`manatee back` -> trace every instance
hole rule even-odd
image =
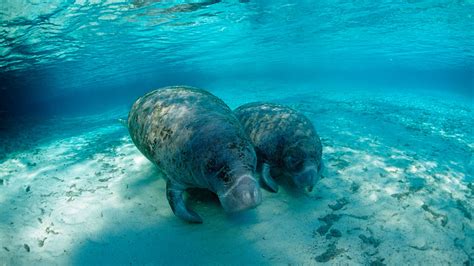
[[[299,145],[311,150],[317,157],[321,157],[322,149],[320,139],[313,125],[309,119],[301,113],[287,106],[270,103],[255,102],[243,105],[234,110],[234,112],[255,146],[259,159],[274,161],[282,158],[286,149],[292,146]]]
[[[128,126],[131,137],[138,149],[150,160],[158,165],[162,169],[171,164],[175,167],[179,167],[183,162],[179,158],[186,155],[186,151],[193,141],[198,131],[202,130],[203,125],[209,124],[209,121],[225,120],[232,112],[224,102],[215,96],[204,90],[190,87],[177,86],[173,87],[167,87],[153,91],[139,98],[133,105],[129,114],[128,121]]]

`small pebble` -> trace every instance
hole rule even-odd
[[[330,232],[331,236],[336,237],[341,237],[342,235],[342,234],[339,230],[335,229],[331,229]]]
[[[38,245],[39,247],[43,247],[45,242],[46,238],[45,238],[41,240],[38,240]]]
[[[360,185],[354,182],[351,184],[351,191],[353,192],[357,192],[359,190],[360,186]]]
[[[325,224],[327,225],[322,225],[315,231],[318,233],[322,236],[322,235],[326,234],[332,225]]]

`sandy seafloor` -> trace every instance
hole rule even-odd
[[[272,91],[270,86],[256,90],[249,86],[248,90],[212,91],[234,108],[243,103],[258,100],[269,100],[290,105],[302,111],[314,122],[323,142],[323,158],[327,168],[325,176],[311,193],[302,193],[284,185],[278,194],[263,192],[263,203],[258,208],[235,215],[226,215],[216,199],[205,195],[191,196],[188,201],[204,219],[204,225],[187,224],[177,219],[170,210],[164,192],[165,182],[155,167],[142,156],[132,143],[127,131],[116,119],[126,115],[126,107],[97,115],[57,117],[43,120],[19,119],[11,126],[0,133],[0,265],[73,264],[79,265],[106,264],[268,264],[409,265],[473,265],[474,253],[474,194],[473,175],[474,125],[472,100],[439,94],[428,95],[424,92],[346,91],[320,89],[316,92],[305,92],[305,89]]]

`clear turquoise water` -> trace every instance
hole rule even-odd
[[[184,83],[210,87],[215,79],[224,79],[235,85],[232,80],[251,80],[265,78],[273,80],[303,80],[316,84],[328,82],[345,82],[344,86],[370,85],[381,87],[397,85],[456,91],[472,97],[474,21],[473,17],[474,5],[471,1],[398,1],[392,2],[310,1],[117,1],[6,1],[0,10],[0,70],[3,89],[2,105],[9,105],[10,109],[55,97],[81,100],[74,108],[83,107],[84,100],[96,97],[106,97],[124,103],[152,87],[168,84]],[[37,109],[45,109],[47,102]]]
[[[473,196],[474,152],[474,1],[117,1],[58,1],[18,0],[0,2],[0,265],[63,264],[263,264],[392,265],[437,264],[472,265],[474,254]],[[153,89],[178,83],[207,89],[224,100],[232,108],[251,101],[270,101],[288,105],[301,111],[312,121],[322,139],[327,175],[310,194],[299,194],[287,188],[277,194],[264,192],[262,206],[236,217],[225,214],[216,199],[190,197],[189,201],[206,221],[198,227],[185,224],[173,217],[164,195],[164,181],[159,172],[138,151],[117,119],[126,115],[134,99]]]

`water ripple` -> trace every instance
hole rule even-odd
[[[359,65],[361,61],[371,65],[384,64],[417,68],[465,68],[473,66],[474,48],[473,15],[474,5],[467,1],[452,2],[448,1],[388,4],[345,1],[295,2],[291,1],[253,2],[242,1],[231,3],[218,1],[168,2],[137,0],[132,2],[115,0],[95,1],[24,1],[7,1],[0,12],[0,73],[48,65],[61,65],[67,62],[78,62],[84,67],[83,71],[93,71],[99,64],[103,72],[112,73],[112,69],[125,70],[129,65],[168,64],[181,67],[191,66],[212,71],[220,68],[224,64],[245,64],[257,62],[262,65],[278,62],[292,62],[299,65],[317,63],[327,67]]]

